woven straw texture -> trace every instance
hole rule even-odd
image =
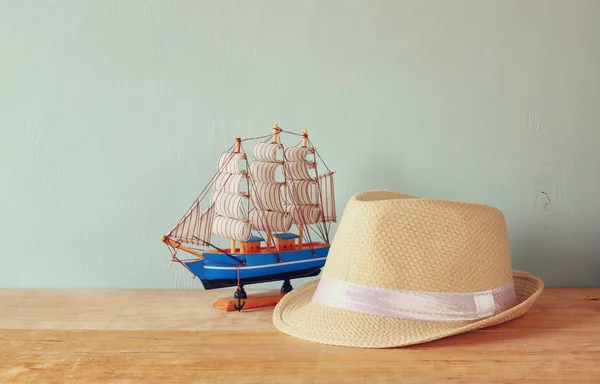
[[[542,280],[530,274],[512,269],[504,215],[496,208],[477,204],[443,200],[425,199],[388,191],[369,191],[353,196],[346,205],[322,275],[354,283],[392,289],[435,292],[466,292],[493,289],[514,282],[518,301],[516,306],[492,317],[477,321],[443,322],[408,320],[348,311],[310,302],[319,281],[314,281],[298,288],[286,295],[275,308],[273,322],[279,330],[292,336],[320,343],[363,348],[381,348],[411,345],[502,323],[522,315],[530,308],[543,289]]]

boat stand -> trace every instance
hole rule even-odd
[[[224,298],[219,299],[213,303],[213,307],[219,310],[227,312],[240,311],[244,310],[244,311],[275,306],[281,299],[286,294],[293,290],[290,280],[285,279],[278,294],[271,291],[261,293],[248,297],[243,285],[237,288],[232,299]]]

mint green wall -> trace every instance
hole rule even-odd
[[[600,3],[596,1],[191,1],[0,1],[0,287],[73,287],[200,288],[182,267],[167,269],[169,254],[159,238],[176,223],[214,171],[217,154],[239,135],[246,137],[267,134],[274,123],[291,130],[308,129],[315,144],[337,174],[338,209],[341,213],[346,199],[359,190],[385,188],[417,195],[481,202],[499,207],[507,216],[514,265],[544,277],[548,286],[588,286],[600,284]]]

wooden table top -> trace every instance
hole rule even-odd
[[[327,346],[292,338],[277,331],[271,323],[272,308],[239,313],[224,313],[211,307],[216,298],[229,296],[233,291],[173,290],[6,290],[0,290],[0,383],[193,383],[197,382],[216,383],[333,383],[342,382],[373,383],[384,382],[437,383],[447,381],[477,383],[493,382],[600,383],[600,289],[546,289],[531,310],[522,317],[498,326],[406,348],[373,350]]]

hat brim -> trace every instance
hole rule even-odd
[[[474,321],[446,322],[421,321],[387,317],[339,309],[311,301],[318,284],[318,279],[299,287],[284,296],[274,309],[273,322],[277,329],[284,333],[294,337],[318,343],[341,346],[367,348],[391,348],[423,343],[454,335],[500,324],[521,316],[529,310],[543,290],[543,280],[533,275],[522,271],[514,270],[513,272],[517,304],[509,309],[492,317]]]

